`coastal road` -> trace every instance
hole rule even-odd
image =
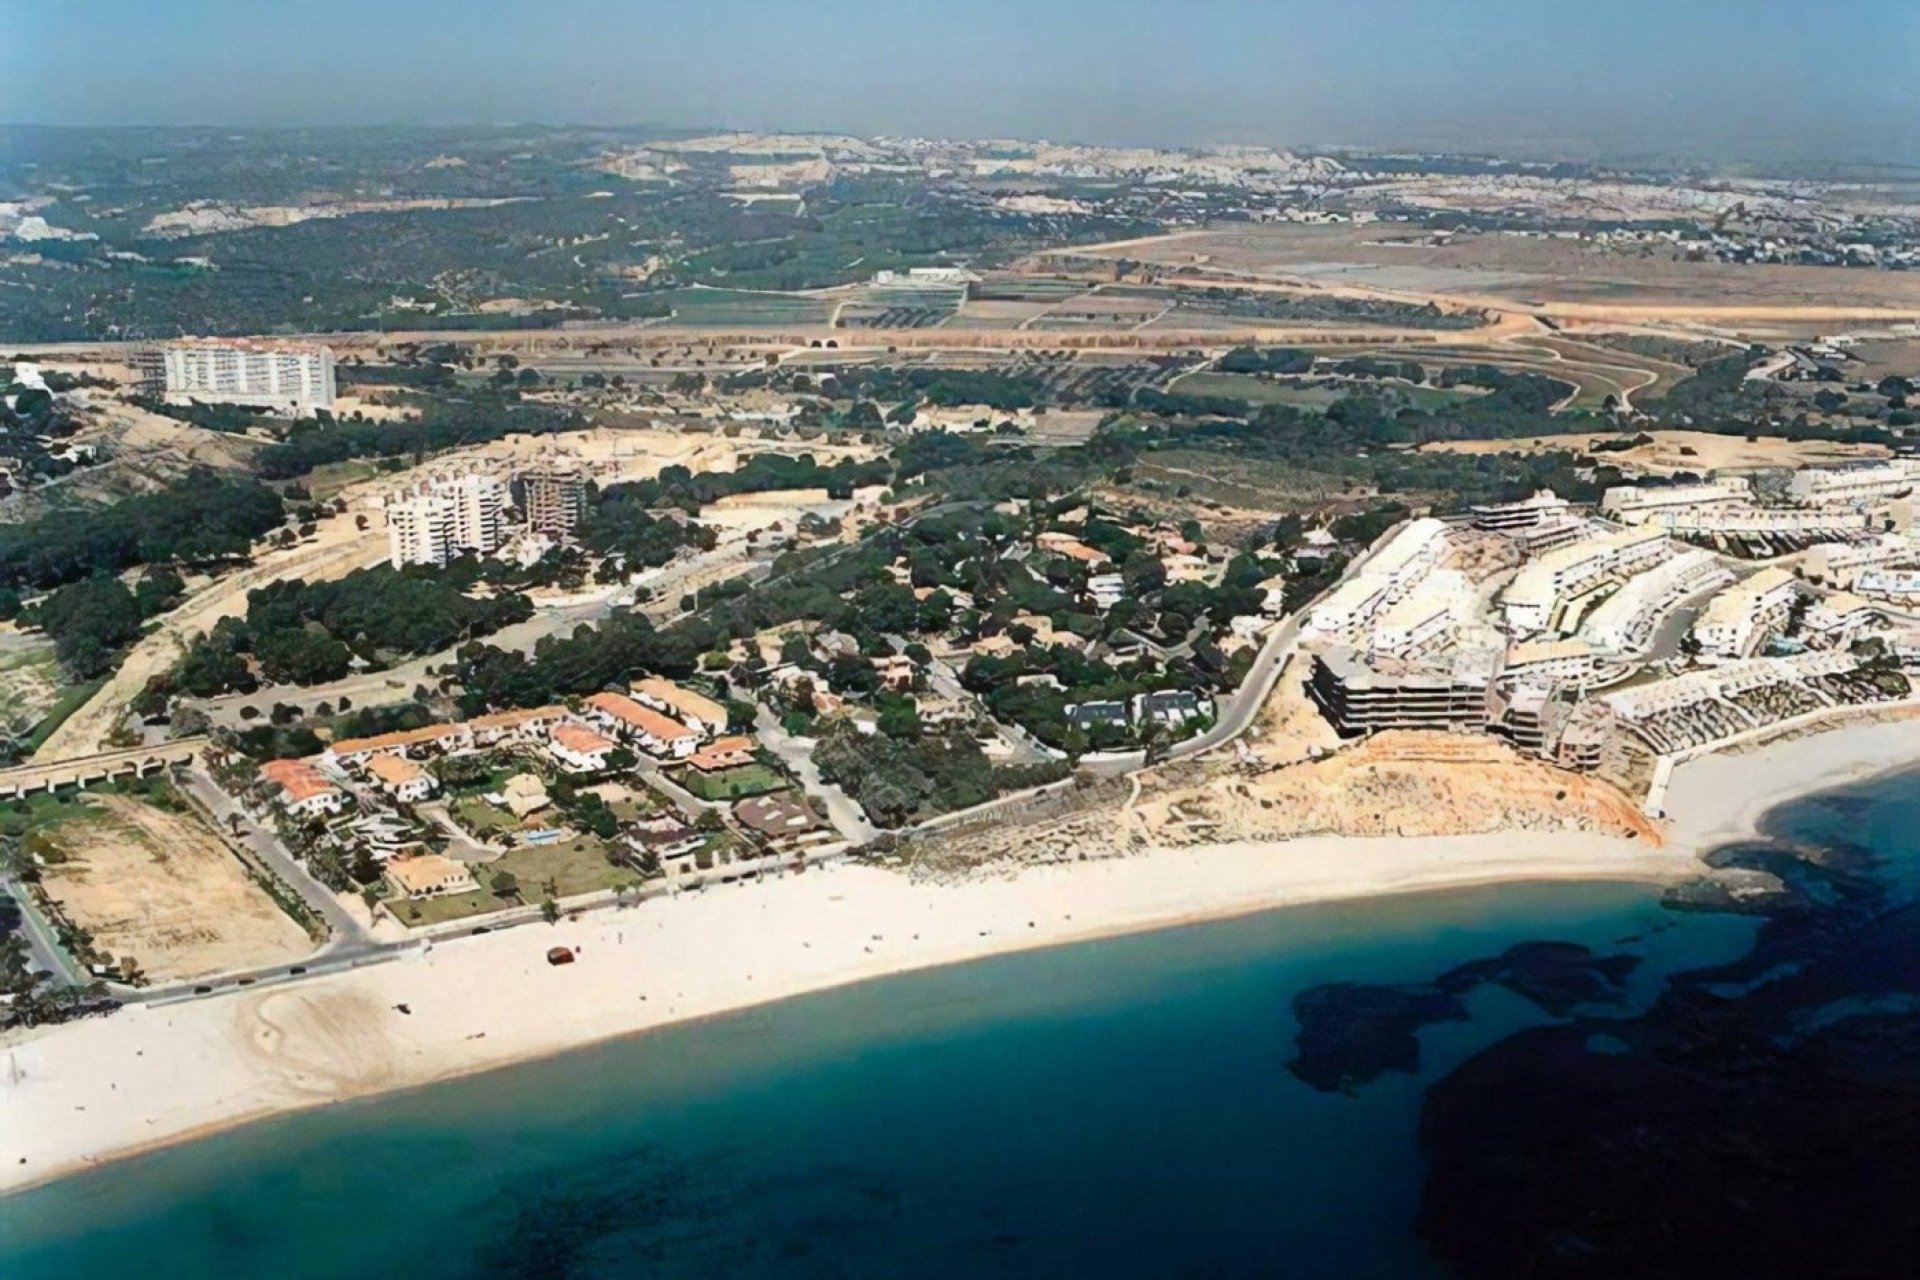
[[[1168,755],[1178,757],[1197,754],[1225,744],[1244,733],[1255,721],[1298,643],[1301,629],[1300,617],[1296,614],[1270,630],[1245,678],[1237,689],[1216,703],[1217,717],[1212,728],[1171,748]]]
[[[11,879],[0,880],[0,895],[9,899],[21,918],[19,929],[26,943],[31,968],[51,973],[56,981],[75,986],[82,986],[91,981],[91,977],[80,968],[60,945],[34,905],[26,888]]]
[[[309,908],[328,925],[332,940],[321,949],[323,955],[338,949],[350,949],[369,942],[367,930],[346,908],[335,893],[315,879],[284,846],[276,833],[260,825],[208,777],[196,769],[186,772],[186,789],[208,814],[223,836],[231,836],[236,829],[234,819],[238,820],[239,837],[259,860],[300,896]]]
[[[779,721],[764,704],[756,703],[755,727],[762,743],[775,753],[795,773],[807,794],[821,798],[827,809],[829,819],[840,834],[854,845],[865,844],[880,835],[880,829],[871,824],[858,804],[837,785],[826,783],[820,774],[809,747],[785,732]]]

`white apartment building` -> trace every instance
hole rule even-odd
[[[1768,568],[1713,596],[1692,630],[1703,656],[1740,660],[1751,655],[1769,633],[1785,623],[1800,589],[1796,577],[1785,569]]]
[[[1571,518],[1570,504],[1551,490],[1541,489],[1521,502],[1473,507],[1471,511],[1472,526],[1479,530],[1501,532],[1533,528],[1539,525],[1557,523]]]
[[[502,544],[506,535],[507,486],[498,477],[474,474],[424,482],[388,504],[390,562],[397,569],[413,563],[442,567],[460,553],[490,554]]]
[[[1657,528],[1630,528],[1586,539],[1552,551],[1525,566],[1501,596],[1505,621],[1510,632],[1523,635],[1548,630],[1559,611],[1575,594],[1607,577],[1630,573],[1661,558],[1668,551],[1665,534]]]
[[[1691,594],[1731,582],[1735,574],[1720,558],[1705,550],[1692,549],[1666,559],[1635,575],[1583,619],[1578,633],[1594,645],[1619,654],[1635,653],[1647,645],[1661,619]]]
[[[1873,624],[1880,616],[1873,603],[1855,594],[1837,592],[1818,599],[1809,606],[1802,620],[1802,627],[1811,642],[1827,647],[1835,647],[1850,643],[1855,634]]]
[[[1346,635],[1367,624],[1383,608],[1404,598],[1447,553],[1447,528],[1440,520],[1424,518],[1414,520],[1398,531],[1354,573],[1308,613],[1309,628],[1323,635]]]
[[[1097,607],[1103,610],[1110,610],[1124,598],[1126,591],[1123,575],[1114,573],[1091,576],[1087,583],[1087,592]]]
[[[1753,535],[1842,536],[1868,528],[1870,514],[1864,509],[1837,507],[1760,507],[1745,503],[1675,507],[1651,513],[1643,523],[1655,525],[1674,535]]]
[[[1850,654],[1822,653],[1770,658],[1755,658],[1705,670],[1694,671],[1609,694],[1600,699],[1614,714],[1632,723],[1703,702],[1775,684],[1791,684],[1807,678],[1836,674],[1852,669],[1859,661]]]
[[[1453,570],[1437,569],[1431,572],[1404,598],[1388,607],[1375,621],[1369,645],[1370,652],[1377,655],[1404,657],[1428,646],[1451,629],[1474,596],[1463,574]]]
[[[1610,486],[1601,497],[1600,509],[1603,514],[1627,524],[1642,524],[1668,509],[1682,507],[1700,507],[1741,501],[1751,496],[1749,484],[1730,480],[1660,486]]]
[[[335,398],[334,356],[329,348],[320,345],[245,339],[202,339],[169,343],[135,357],[142,390],[174,402],[198,401],[254,405],[280,412],[309,415],[317,410],[331,409]]]
[[[1893,498],[1912,491],[1915,486],[1915,468],[1913,463],[1905,460],[1876,461],[1841,464],[1829,467],[1804,468],[1796,472],[1789,483],[1788,492],[1796,500],[1813,503],[1849,502]]]
[[[1920,603],[1920,571],[1879,569],[1862,573],[1854,580],[1853,591],[1861,596],[1893,605],[1910,607]]]
[[[1504,681],[1543,687],[1562,683],[1585,684],[1596,669],[1596,655],[1592,646],[1577,638],[1526,641],[1514,644],[1507,651],[1500,678]]]
[[[1872,539],[1819,544],[1809,549],[1801,561],[1801,573],[1812,581],[1838,587],[1851,587],[1865,571],[1891,567],[1920,558],[1920,544],[1907,537],[1895,534],[1884,534]]]

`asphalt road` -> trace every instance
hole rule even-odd
[[[755,727],[762,743],[776,754],[799,778],[807,794],[821,798],[825,803],[830,821],[842,836],[856,845],[868,842],[880,835],[880,829],[871,824],[861,808],[838,786],[824,782],[812,757],[811,750],[786,733],[777,719],[764,704],[756,704]]]
[[[91,980],[59,945],[31,902],[27,890],[8,879],[0,881],[0,892],[11,899],[22,918],[19,931],[26,941],[31,968],[51,973],[59,981],[71,985],[84,985]]]
[[[231,835],[235,829],[231,819],[238,815],[240,838],[254,855],[299,894],[308,907],[328,925],[332,940],[322,949],[322,955],[337,950],[349,950],[370,940],[366,929],[346,908],[335,893],[315,879],[282,844],[277,833],[258,824],[205,775],[195,768],[186,773],[186,788],[211,815],[223,835]]]

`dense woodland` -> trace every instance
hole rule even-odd
[[[255,540],[284,522],[286,509],[278,493],[253,480],[221,477],[207,471],[196,471],[158,492],[128,498],[104,509],[60,509],[23,523],[0,525],[0,587],[48,589],[98,573],[115,573],[137,565],[167,561],[202,563],[246,556]]]
[[[340,679],[359,662],[377,668],[400,658],[434,653],[532,617],[533,607],[525,595],[507,590],[478,599],[463,593],[461,581],[421,567],[398,571],[382,564],[329,582],[284,581],[250,592],[244,619],[224,619],[194,645],[159,693],[207,697],[255,688],[261,682],[309,685]]]

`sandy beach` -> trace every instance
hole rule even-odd
[[[93,1165],[272,1114],[451,1078],[665,1025],[875,977],[999,954],[1312,902],[1529,880],[1673,882],[1696,873],[1700,852],[1750,834],[1766,809],[1805,793],[1920,762],[1920,720],[1861,725],[1683,765],[1667,801],[1674,818],[1664,844],[1591,835],[1506,834],[1423,838],[1319,838],[1170,849],[1124,859],[1045,867],[949,884],[916,881],[889,871],[847,865],[536,927],[443,942],[398,961],[264,990],[150,1007],[14,1037],[0,1053],[0,1191],[18,1189]],[[576,949],[575,965],[549,967],[544,954],[554,944]]]

